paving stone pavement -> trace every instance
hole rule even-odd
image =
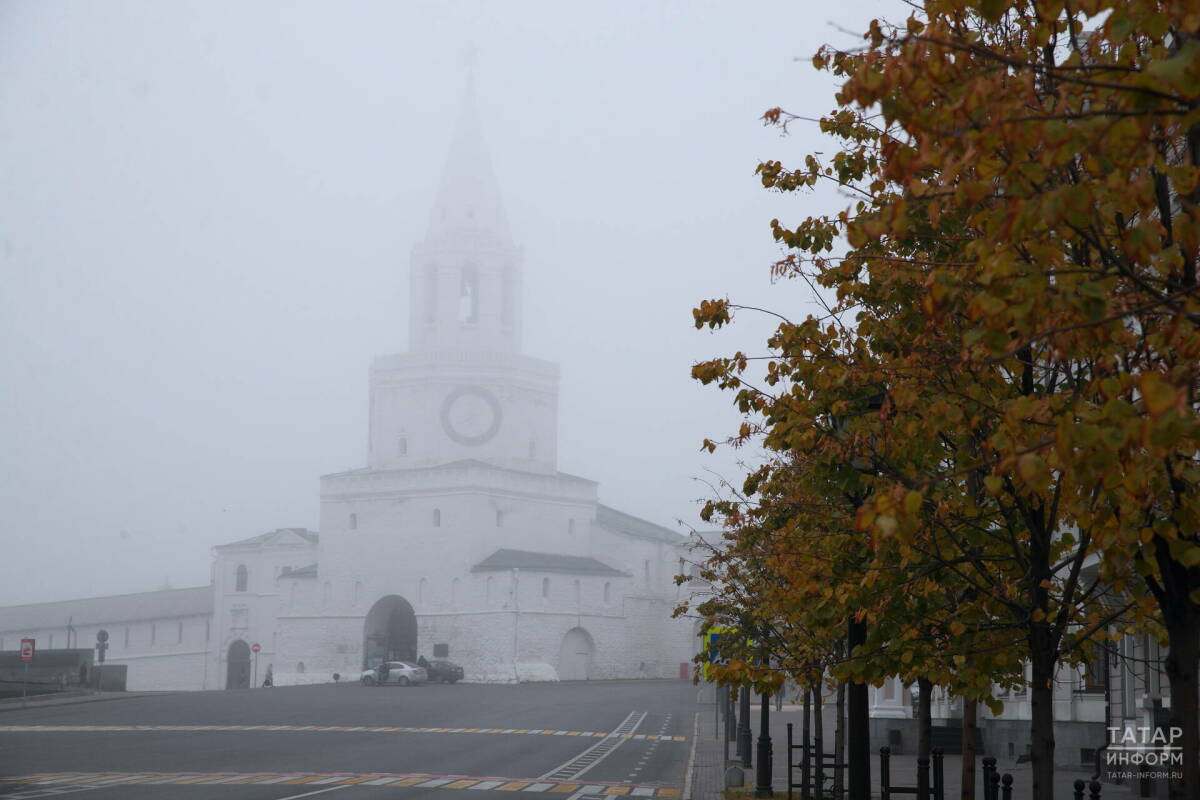
[[[722,800],[724,788],[724,740],[718,735],[715,706],[701,706],[690,800]],[[785,708],[782,714],[771,708],[771,727],[773,758],[773,786],[776,797],[787,797],[786,748],[786,724],[791,721],[798,731],[802,722],[802,712]],[[916,755],[892,755],[891,760],[891,779],[893,786],[915,785]],[[1014,798],[1028,798],[1031,787],[1031,771],[1029,765],[1000,762],[1000,772],[1013,774]],[[961,793],[961,756],[946,755],[944,771],[947,800],[959,800]],[[1090,773],[1063,769],[1055,774],[1055,798],[1069,800],[1073,795],[1073,782],[1077,779],[1090,780]],[[1137,796],[1134,786],[1103,785],[1102,800],[1131,800]],[[879,763],[876,755],[872,760],[872,797],[879,797]],[[752,789],[755,781],[754,766],[745,771],[746,789]],[[753,729],[757,743],[759,709],[756,704],[752,709]],[[982,799],[982,764],[977,766],[977,797]],[[826,708],[825,726],[830,735],[833,729],[833,713]],[[731,758],[735,747],[730,745]]]

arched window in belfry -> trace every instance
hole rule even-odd
[[[440,509],[434,508],[432,515],[432,523],[434,527],[440,527],[442,522],[442,515]]]
[[[467,324],[477,323],[479,319],[479,289],[478,270],[472,266],[465,266],[462,271],[461,275],[459,305],[459,322]]]
[[[436,321],[437,300],[437,271],[436,267],[431,267],[425,271],[424,280],[424,321],[427,323],[432,323]]]
[[[515,269],[509,264],[503,271],[501,294],[501,324],[506,327],[512,327],[515,319],[516,282],[515,275]]]
[[[245,592],[248,588],[248,568],[243,564],[238,566],[236,570],[235,587],[235,592]]]
[[[358,518],[356,513],[351,513],[349,516],[349,529],[353,530],[357,529],[358,525]]]
[[[501,510],[496,510],[496,527],[503,527],[504,521],[504,512]]]

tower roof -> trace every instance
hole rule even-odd
[[[511,246],[512,240],[490,155],[483,136],[473,79],[469,75],[447,160],[444,167],[426,238],[426,244],[482,245],[486,244]]]

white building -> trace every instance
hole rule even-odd
[[[596,482],[557,471],[558,366],[522,353],[522,252],[512,240],[469,90],[425,238],[412,252],[408,353],[378,357],[371,366],[367,467],[322,477],[320,533],[288,527],[214,548],[213,586],[189,591],[209,593],[203,664],[182,640],[153,664],[129,660],[129,688],[192,688],[248,685],[254,678],[250,646],[258,643],[259,682],[271,663],[277,684],[328,680],[334,672],[354,677],[371,659],[445,655],[464,667],[468,680],[502,681],[677,676],[694,651],[691,622],[670,619],[682,590],[674,585],[686,539],[675,532],[599,504]],[[0,628],[6,645],[23,635],[52,635],[46,614],[0,608]],[[126,664],[122,649],[111,649],[110,661]],[[118,630],[124,619],[91,620]]]

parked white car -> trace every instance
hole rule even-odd
[[[396,685],[405,686],[424,683],[429,678],[424,668],[403,661],[391,661],[363,671],[361,675],[361,681],[364,686],[381,685]],[[384,679],[380,679],[381,671],[384,675]]]

